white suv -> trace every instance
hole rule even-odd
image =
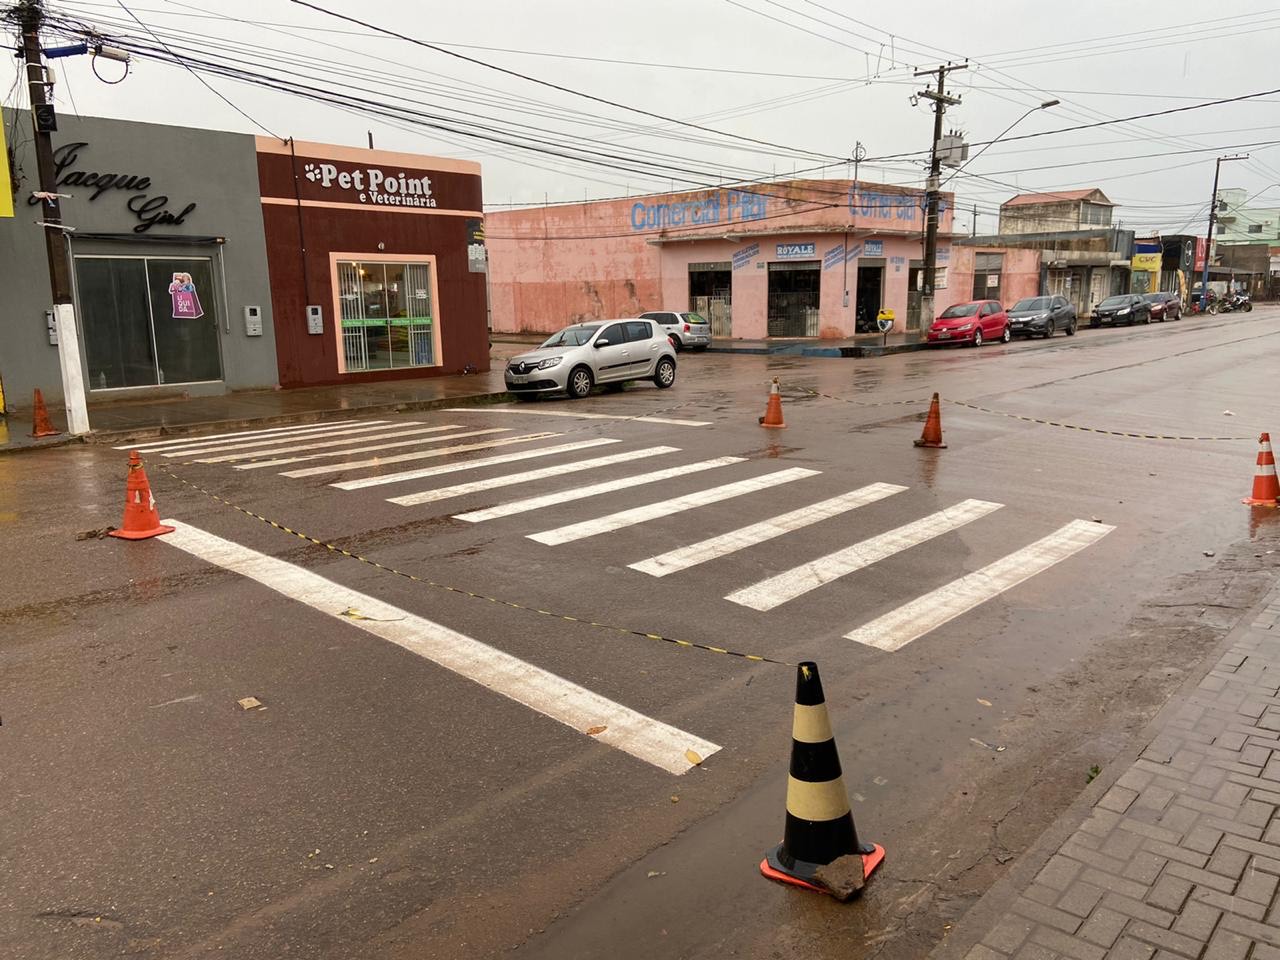
[[[570,398],[579,399],[587,396],[595,384],[610,384],[619,388],[627,381],[651,379],[657,387],[664,389],[674,385],[676,373],[675,350],[661,325],[640,319],[581,323],[564,328],[549,338],[536,349],[513,357],[508,362],[504,376],[507,389],[518,397],[565,391]]]
[[[652,320],[662,325],[677,351],[687,347],[697,351],[705,351],[711,342],[711,327],[709,322],[698,314],[667,311],[656,311],[642,314],[641,319]]]

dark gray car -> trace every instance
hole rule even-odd
[[[1063,296],[1053,295],[1021,299],[1008,311],[1011,332],[1015,335],[1051,337],[1060,330],[1070,337],[1075,334],[1078,323],[1076,309]]]
[[[1151,320],[1151,304],[1145,301],[1142,296],[1133,294],[1122,294],[1108,297],[1095,306],[1090,322],[1090,327],[1098,327],[1104,324],[1116,325],[1120,324],[1131,325],[1135,323],[1149,324]]]

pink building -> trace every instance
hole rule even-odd
[[[715,336],[753,339],[773,336],[839,338],[874,329],[879,309],[893,309],[900,330],[917,322],[922,254],[923,190],[843,180],[799,180],[742,188],[727,188],[489,213],[486,219],[492,323],[497,331],[551,331],[574,321],[626,316],[657,309],[699,312],[711,321]],[[936,291],[937,310],[971,296],[972,275],[951,277],[952,195],[943,193]]]

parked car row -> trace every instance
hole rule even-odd
[[[1064,296],[1052,295],[1024,298],[1006,310],[997,300],[977,300],[955,304],[944,310],[927,332],[927,342],[934,344],[962,344],[976,346],[995,340],[1007,343],[1015,336],[1048,338],[1060,331],[1067,336],[1075,335],[1079,322],[1076,309]],[[1182,316],[1182,303],[1177,293],[1156,292],[1143,295],[1125,294],[1108,297],[1097,304],[1089,317],[1089,326],[1147,324],[1153,321],[1176,320]]]

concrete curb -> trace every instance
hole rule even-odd
[[[1260,613],[1273,603],[1280,589],[1273,588],[1256,604],[1244,612],[1236,623],[1167,700],[1149,724],[1132,737],[1128,745],[1106,764],[1104,769],[1017,860],[1006,874],[986,891],[960,918],[949,933],[927,956],[927,960],[962,960],[1011,909],[1018,896],[1031,885],[1045,864],[1092,813],[1098,802],[1133,765],[1242,635],[1249,632]]]
[[[786,344],[775,347],[739,346],[718,346],[713,344],[707,348],[707,353],[734,354],[765,356],[796,356],[826,358],[871,358],[895,354],[920,351],[929,348],[926,342],[892,344],[885,346],[875,344],[848,346],[811,346],[803,344]]]
[[[178,437],[205,432],[215,429],[233,429],[278,426],[319,422],[350,417],[354,415],[387,414],[454,406],[483,405],[514,401],[514,396],[508,392],[502,391],[454,397],[380,402],[320,410],[308,410],[262,417],[251,417],[99,431],[94,431],[84,437],[69,437],[43,444],[0,447],[0,456],[15,454],[78,443],[107,444]]]

